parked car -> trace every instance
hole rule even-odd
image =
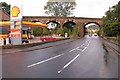
[[[56,38],[52,36],[44,36],[40,37],[40,40],[45,41],[51,41],[56,40]]]

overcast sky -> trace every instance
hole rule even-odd
[[[76,0],[77,6],[76,4],[76,9],[74,10],[74,14],[73,16],[79,17],[83,17],[98,18],[102,18],[100,17],[104,16],[105,12],[110,8],[108,7],[112,7],[112,6],[117,4],[119,0]],[[22,4],[23,6],[23,16],[48,16],[43,12],[45,12],[44,9],[44,4],[45,6],[48,0],[0,0],[0,2],[7,2],[8,4],[17,3]]]

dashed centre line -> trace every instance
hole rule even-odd
[[[51,60],[59,57],[63,55],[64,55],[64,53],[59,55],[58,55],[45,60],[32,64],[26,67],[28,67],[29,68],[43,63]]]
[[[66,68],[73,62],[81,55],[79,53],[77,56],[73,58],[70,62],[65,65],[62,69],[58,71],[58,75],[60,73]]]
[[[78,49],[80,47],[77,47],[73,49],[68,52],[72,52]]]
[[[43,63],[51,60],[59,57],[65,54],[66,53],[62,53],[62,54],[52,57],[42,61],[26,66],[29,68]],[[65,68],[69,66],[72,62],[80,56],[80,54],[79,54],[68,63],[59,71],[57,72],[59,73]],[[77,50],[81,50],[79,51],[83,50],[81,51],[84,52],[87,48],[88,47],[90,42],[89,42],[86,47],[82,50],[82,49],[79,49],[80,47],[79,46],[69,51],[70,52]],[[81,47],[85,45],[85,44],[84,42],[81,46]],[[87,40],[86,42],[88,42]]]
[[[81,47],[85,45],[84,42],[81,46]]]
[[[75,50],[76,50],[76,48],[69,51],[70,52],[71,52]]]

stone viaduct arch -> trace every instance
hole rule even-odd
[[[63,28],[63,25],[67,22],[72,22],[76,23],[76,25],[80,31],[80,32],[81,37],[84,36],[84,29],[85,25],[89,24],[90,23],[94,23],[100,25],[98,26],[102,26],[102,18],[91,18],[77,17],[56,17],[42,16],[24,16],[23,19],[25,21],[38,21],[42,23],[46,23],[44,24],[51,22],[52,21],[56,22],[60,24],[61,28]]]

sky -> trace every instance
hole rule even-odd
[[[76,10],[75,8],[73,16],[79,17],[83,17],[96,18],[102,18],[105,14],[105,13],[109,8],[110,7],[111,7],[117,4],[119,0],[75,0],[77,5],[76,6]],[[0,2],[5,2],[9,4],[13,4],[17,3],[22,4],[23,8],[23,16],[49,16],[43,12],[46,12],[44,11],[44,7],[46,4],[48,0],[0,0]]]

